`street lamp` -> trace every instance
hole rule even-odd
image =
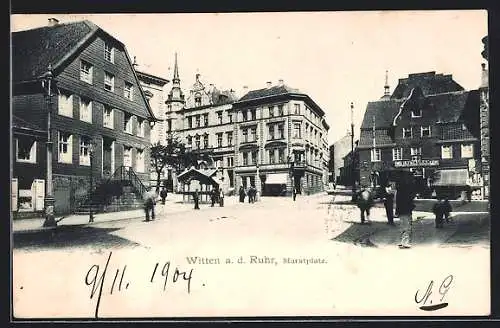
[[[46,192],[44,205],[45,209],[45,220],[43,224],[44,227],[53,227],[57,226],[54,215],[54,208],[55,200],[53,196],[52,173],[52,152],[53,144],[51,138],[51,123],[52,101],[52,89],[55,84],[51,63],[49,64],[47,72],[44,73],[40,80],[41,80],[42,86],[45,92],[45,96],[47,105],[47,137],[46,148],[47,152],[46,165],[47,172],[46,173]]]
[[[91,142],[89,146],[90,168],[90,173],[89,171],[90,176],[90,180],[89,199],[89,223],[95,222],[94,221],[94,217],[93,210],[92,206],[93,206],[92,198],[93,186],[93,162],[95,149],[94,144],[91,140]]]

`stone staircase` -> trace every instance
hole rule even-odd
[[[143,205],[142,196],[146,188],[131,168],[119,167],[110,178],[97,184],[97,186],[93,191],[90,196],[86,198],[82,204],[75,209],[74,214],[87,215],[92,211],[93,213],[114,212],[129,210],[142,208]]]

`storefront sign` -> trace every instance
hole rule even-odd
[[[396,161],[395,160],[394,165],[396,167],[414,167],[433,166],[439,166],[439,160],[431,160],[422,159],[418,160],[414,160]]]

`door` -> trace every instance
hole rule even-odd
[[[103,137],[103,172],[102,172],[104,177],[108,177],[112,175],[114,172],[114,157],[114,141],[108,138]]]

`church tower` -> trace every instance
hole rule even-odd
[[[166,106],[167,126],[167,133],[170,132],[182,129],[182,120],[178,113],[178,111],[184,108],[185,98],[180,86],[180,81],[178,68],[177,53],[175,55],[174,72],[172,82],[172,87],[165,102]]]
[[[388,81],[388,72],[386,69],[385,76],[384,94],[383,97],[381,99],[385,100],[386,99],[390,99],[391,94],[390,93],[390,87]]]

